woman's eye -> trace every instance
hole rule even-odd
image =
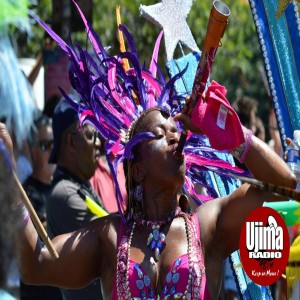
[[[87,139],[91,140],[92,138],[93,140],[93,133],[89,133],[87,134],[86,135]]]
[[[162,134],[156,134],[156,138],[155,136],[156,139],[160,139],[164,137],[164,135]]]

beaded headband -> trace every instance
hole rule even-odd
[[[169,112],[172,117],[182,109],[178,104],[186,97],[175,93],[174,83],[181,77],[188,67],[168,81],[163,78],[162,73],[157,65],[158,51],[162,35],[162,31],[156,41],[149,69],[141,65],[132,35],[122,23],[118,29],[123,33],[127,41],[129,51],[121,52],[114,56],[109,55],[101,43],[97,35],[87,22],[78,5],[74,1],[85,25],[88,37],[94,50],[93,57],[85,50],[78,46],[74,48],[68,45],[50,28],[42,21],[35,16],[33,16],[70,58],[69,78],[73,88],[77,91],[81,98],[81,102],[76,104],[61,88],[60,91],[78,113],[81,125],[87,122],[95,127],[106,141],[105,145],[108,161],[115,184],[119,211],[123,217],[122,207],[124,203],[117,180],[116,174],[118,165],[126,159],[132,159],[132,148],[142,141],[151,139],[155,137],[151,132],[143,132],[132,135],[136,122],[141,115],[151,109],[159,109]],[[234,167],[228,162],[218,158],[214,150],[207,146],[205,136],[191,134],[186,142],[185,153],[187,170],[184,191],[199,204],[199,198],[203,201],[219,196],[214,188],[206,183],[204,174],[208,170],[218,171],[221,175],[228,177],[228,173],[240,174],[244,171]],[[203,185],[207,190],[209,196],[199,195],[194,185]],[[123,65],[125,59],[132,67],[126,70]],[[113,155],[113,163],[110,161]]]

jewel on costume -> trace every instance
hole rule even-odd
[[[118,253],[117,288],[119,299],[200,299],[200,289],[196,288],[192,283],[192,278],[195,273],[195,268],[199,276],[199,285],[202,280],[202,277],[204,273],[204,266],[200,265],[201,257],[196,251],[195,247],[197,243],[196,238],[195,228],[191,222],[191,217],[183,212],[180,216],[184,218],[187,239],[188,247],[188,281],[184,293],[177,293],[177,283],[180,282],[180,274],[177,269],[181,266],[182,259],[181,257],[176,260],[172,268],[168,273],[166,277],[166,281],[161,294],[155,295],[155,291],[151,287],[150,278],[142,271],[141,266],[136,262],[134,266],[134,271],[138,277],[136,281],[136,285],[140,291],[140,298],[133,298],[131,294],[128,278],[129,267],[130,263],[130,250],[134,231],[136,227],[137,223],[133,222],[131,230],[129,230],[121,241],[120,250]],[[172,220],[172,216],[164,221],[156,221],[156,223],[163,224]],[[150,259],[150,263],[155,266],[156,262],[152,256]],[[142,220],[145,224],[153,221]],[[127,254],[127,256],[123,253],[124,249]],[[148,289],[144,290],[145,285]],[[126,267],[123,266],[125,262]]]
[[[146,227],[151,227],[152,231],[149,235],[147,241],[147,245],[154,253],[154,257],[156,261],[158,261],[160,257],[161,253],[166,245],[166,238],[165,234],[161,231],[161,227],[166,225],[171,222],[174,218],[178,217],[181,212],[181,211],[180,207],[177,207],[175,211],[166,219],[161,221],[155,221],[145,220],[138,217],[134,217],[134,220],[137,225],[148,226]]]

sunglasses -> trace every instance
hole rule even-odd
[[[95,145],[98,138],[100,141],[100,133],[96,130],[92,130],[94,131],[83,131],[83,132],[85,136],[88,140],[93,140],[93,142]]]
[[[99,141],[100,139],[100,133],[96,130],[77,130],[79,131],[74,131],[70,133],[73,134],[78,134],[79,132],[83,133],[87,140],[93,141],[94,145],[96,144],[98,138]]]
[[[38,145],[39,145],[40,150],[43,152],[45,152],[51,150],[53,146],[54,141],[52,140],[40,140]]]

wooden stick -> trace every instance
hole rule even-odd
[[[54,259],[58,259],[59,257],[47,233],[37,215],[35,211],[20,182],[15,172],[13,172],[13,175],[18,187],[21,191],[22,197],[23,202],[29,213],[32,221],[39,235],[40,236],[51,255]]]
[[[256,179],[232,174],[229,175],[232,176],[242,181],[250,184],[255,187],[268,192],[282,196],[288,197],[299,202],[300,200],[300,191],[291,188],[280,186],[275,185],[270,183],[263,182]]]

